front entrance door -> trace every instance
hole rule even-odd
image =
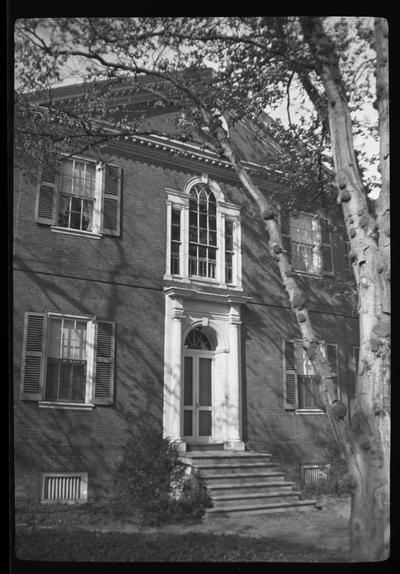
[[[184,357],[183,411],[183,429],[184,441],[192,443],[205,443],[212,442],[213,414],[213,373],[214,353],[209,351],[197,350],[185,350]]]

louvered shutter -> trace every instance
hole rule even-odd
[[[333,260],[331,234],[329,227],[329,223],[327,219],[320,218],[321,242],[321,246],[320,244],[322,267],[321,268],[322,273],[325,274],[332,275],[334,271]]]
[[[290,214],[288,209],[282,207],[280,214],[280,223],[282,242],[282,246],[285,250],[288,258],[290,261],[291,255],[291,251],[290,228]]]
[[[327,356],[329,364],[333,374],[335,374],[335,375],[332,380],[336,389],[338,388],[338,362],[337,349],[336,345],[332,344],[327,344]]]
[[[25,317],[23,343],[23,350],[21,372],[21,389],[20,396],[22,400],[37,401],[42,400],[42,390],[43,382],[42,371],[43,367],[42,360],[44,351],[44,347],[46,323],[46,316],[42,313],[34,313],[26,312]]]
[[[285,410],[293,410],[298,408],[298,404],[297,373],[295,369],[295,343],[288,341],[284,341],[284,361],[285,365],[284,380],[284,406]]]
[[[121,191],[122,171],[119,167],[107,164],[104,168],[103,195],[102,226],[102,233],[119,237],[120,231]]]
[[[114,366],[115,344],[115,323],[108,321],[98,321],[97,325],[96,348],[95,382],[94,401],[95,404],[108,405],[113,403],[114,397]]]
[[[54,225],[56,218],[56,203],[57,179],[57,167],[50,164],[45,165],[41,173],[39,186],[37,192],[35,216],[35,222],[50,225]]]

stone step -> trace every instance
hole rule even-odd
[[[254,494],[253,493],[259,494],[280,493],[293,492],[293,482],[270,482],[272,483],[258,482],[250,483],[241,481],[217,484],[211,484],[207,480],[207,485],[211,498],[223,495]]]
[[[275,469],[279,466],[275,463],[249,463],[231,464],[227,463],[214,465],[199,465],[196,463],[192,465],[192,466],[201,473],[205,476],[223,474],[237,474],[244,473],[248,472],[250,474],[254,473],[258,471],[270,471]]]
[[[213,504],[213,508],[219,508],[246,507],[250,505],[254,505],[257,506],[272,503],[272,504],[279,503],[285,503],[299,500],[300,492],[293,491],[284,493],[277,492],[266,494],[255,493],[247,494],[225,495],[210,493],[210,497]]]
[[[239,484],[242,482],[249,484],[262,482],[263,484],[278,483],[284,483],[285,475],[281,472],[252,472],[251,470],[247,470],[247,472],[241,472],[233,474],[231,473],[225,473],[210,475],[201,470],[201,475],[205,478],[209,487],[220,484],[224,482],[234,482]]]
[[[278,464],[271,462],[271,455],[266,453],[258,453],[250,451],[239,452],[227,451],[196,451],[191,452],[185,452],[182,458],[185,463],[193,468],[203,480],[208,490],[213,507],[206,510],[208,515],[228,516],[234,513],[258,513],[279,512],[287,510],[312,508],[316,501],[312,500],[303,501],[299,499],[300,493],[294,489],[294,483],[286,481],[284,473],[279,471]]]
[[[190,465],[203,468],[203,467],[216,466],[222,466],[226,465],[237,466],[245,464],[259,464],[270,463],[271,459],[271,454],[252,453],[250,452],[241,452],[234,454],[228,451],[223,451],[214,453],[208,452],[185,453],[182,457],[183,461]]]
[[[238,505],[215,508],[207,508],[206,516],[212,517],[214,515],[223,517],[224,516],[228,517],[233,515],[238,516],[244,514],[244,515],[251,514],[262,514],[291,511],[296,510],[311,510],[315,508],[316,500],[311,499],[307,500],[296,500],[288,502],[277,502],[257,505],[249,504],[246,506],[236,506]]]

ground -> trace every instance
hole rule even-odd
[[[348,523],[350,508],[350,498],[323,497],[318,508],[263,515],[247,515],[224,517],[210,516],[198,523],[172,524],[151,527],[114,519],[100,520],[94,515],[89,516],[84,510],[64,509],[57,512],[45,512],[41,518],[32,521],[30,513],[16,512],[16,553],[18,557],[31,560],[168,561],[263,561],[346,562],[349,548]],[[185,546],[191,549],[189,554],[184,553]]]

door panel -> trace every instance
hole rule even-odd
[[[211,411],[200,410],[198,414],[199,416],[199,436],[211,436],[212,432],[212,415]]]
[[[193,406],[193,357],[189,357],[185,356],[184,359],[184,406]]]
[[[198,381],[199,393],[199,406],[211,406],[211,373],[212,359],[210,358],[199,357],[199,377]]]

